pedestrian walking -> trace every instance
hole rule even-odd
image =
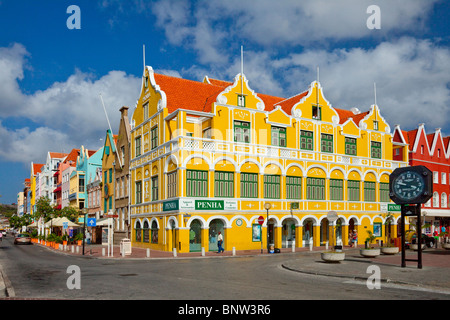
[[[356,230],[353,230],[352,239],[354,246],[357,247],[357,234]]]
[[[223,244],[223,237],[220,231],[219,230],[218,237],[218,253],[224,252],[224,250],[222,246]]]

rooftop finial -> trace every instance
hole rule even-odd
[[[145,62],[145,43],[143,46],[143,62],[144,70],[146,65]]]

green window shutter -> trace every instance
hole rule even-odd
[[[345,154],[347,155],[351,155],[356,156],[357,154],[357,147],[356,138],[351,138],[345,137]]]
[[[191,170],[187,170],[186,181],[186,195],[189,197],[208,197],[208,171]]]
[[[330,200],[343,200],[343,180],[339,179],[330,179]]]
[[[158,128],[157,126],[151,129],[151,149],[155,149],[158,145]]]
[[[365,181],[364,184],[364,201],[373,202],[375,202],[376,198],[376,183],[374,182],[369,182]]]
[[[302,199],[302,177],[288,176],[286,176],[286,199]]]
[[[234,173],[232,172],[228,172],[216,171],[215,174],[215,185],[214,189],[215,197],[234,197]]]
[[[305,150],[310,150],[312,151],[314,146],[313,141],[313,133],[314,132],[310,131],[301,130],[300,135],[300,149]]]
[[[379,184],[380,190],[380,202],[390,202],[389,191],[389,183],[381,183]]]
[[[234,140],[235,142],[239,142],[250,143],[250,123],[248,122],[238,121],[234,121]]]
[[[333,135],[327,134],[323,134],[322,132],[321,137],[321,151],[323,152],[332,153],[333,151]]]
[[[381,159],[382,153],[381,147],[381,143],[379,142],[372,141],[371,144],[371,156],[372,158]]]
[[[280,199],[280,176],[278,175],[264,175],[264,198],[279,199]]]
[[[310,200],[325,200],[325,179],[323,178],[307,178],[307,199]]]
[[[135,155],[136,157],[141,155],[141,138],[140,136],[135,139]]]
[[[348,180],[348,188],[347,186],[348,192],[348,201],[360,201],[360,181],[358,181]]]
[[[286,138],[286,128],[272,126],[271,129],[271,145],[276,146],[282,147],[286,147],[287,143]]]
[[[241,180],[240,184],[241,196],[243,198],[258,198],[258,174],[256,173],[241,173]]]
[[[158,176],[154,176],[156,177],[152,177],[152,201],[154,201],[158,200],[159,196],[158,193],[159,189]]]

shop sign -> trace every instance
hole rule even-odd
[[[224,203],[224,210],[237,210],[237,200],[225,200]]]
[[[194,209],[195,207],[195,203],[193,199],[180,199],[179,202],[179,208],[182,209]]]
[[[179,210],[179,201],[177,200],[171,200],[163,203],[163,211],[168,211]]]
[[[195,203],[195,209],[198,210],[224,210],[224,201],[222,200],[196,200]]]
[[[238,207],[237,200],[204,200],[184,199],[175,200],[167,201],[163,203],[163,211],[192,209],[190,210],[237,210]]]
[[[393,204],[389,204],[383,203],[385,204],[380,204],[380,211],[383,212],[401,212],[401,205]]]
[[[388,204],[388,211],[399,212],[401,212],[401,205],[397,204]]]

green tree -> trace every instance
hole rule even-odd
[[[61,211],[60,209],[60,217],[65,217],[71,221],[74,222],[76,222],[76,220],[79,214],[79,211],[75,208],[70,206],[66,206],[68,207],[64,207]]]
[[[42,217],[44,217],[45,222],[49,221],[50,220],[52,215],[55,216],[56,211],[55,210],[50,204],[50,199],[47,197],[41,197],[37,200],[36,205],[36,210],[34,214],[34,218],[37,220],[41,218]]]

